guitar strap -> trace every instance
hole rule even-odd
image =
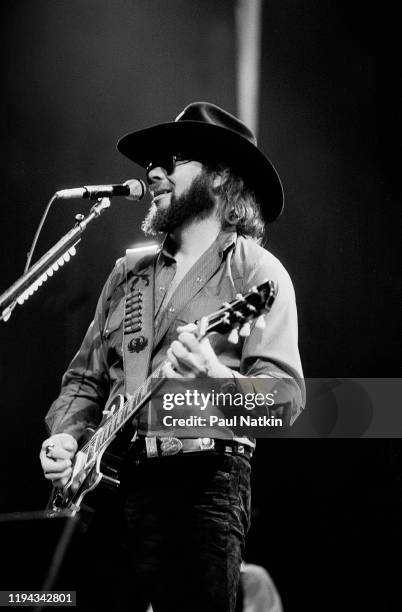
[[[153,343],[154,323],[154,283],[156,252],[159,246],[155,244],[151,254],[149,246],[143,249],[127,249],[125,263],[126,268],[125,272],[126,282],[123,339],[123,356],[125,383],[125,394],[132,394],[147,377]]]

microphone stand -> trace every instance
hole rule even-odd
[[[51,248],[24,274],[8,289],[0,296],[0,320],[7,321],[10,317],[14,308],[18,304],[22,305],[50,276],[75,255],[76,251],[76,246],[81,239],[81,235],[91,221],[100,216],[105,210],[111,206],[110,198],[105,197],[97,200],[86,217],[81,214],[76,215],[77,224]]]

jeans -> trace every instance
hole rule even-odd
[[[123,479],[123,527],[121,538],[126,554],[126,580],[131,589],[132,610],[143,610],[150,601],[155,612],[235,612],[241,560],[250,516],[250,463],[246,457],[206,452],[169,457],[146,459],[141,462],[132,461],[126,468]]]

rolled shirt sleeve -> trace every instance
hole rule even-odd
[[[286,421],[291,425],[303,409],[305,402],[305,388],[298,344],[298,328],[295,292],[289,275],[279,260],[269,252],[255,244],[247,242],[244,246],[243,259],[256,262],[245,274],[245,286],[248,290],[253,286],[257,286],[268,280],[274,281],[278,287],[278,293],[270,311],[264,315],[265,325],[263,329],[253,324],[250,333],[243,346],[239,371],[232,371],[238,386],[244,392],[257,392],[258,383],[253,378],[263,378],[271,380],[261,381],[261,385],[266,393],[275,388],[278,400],[276,404],[280,412],[286,415]]]

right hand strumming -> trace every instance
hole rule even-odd
[[[72,472],[72,462],[78,448],[78,444],[74,437],[67,433],[59,433],[51,436],[42,443],[40,454],[40,459],[45,478],[51,481],[54,486],[64,486],[68,481]]]

